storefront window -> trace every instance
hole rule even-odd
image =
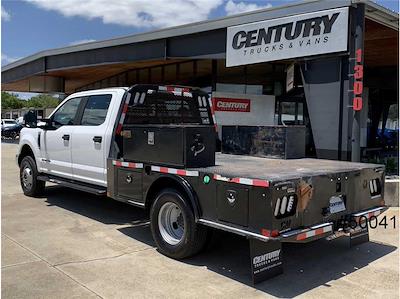
[[[176,82],[177,66],[176,64],[171,64],[169,65],[165,65],[164,68],[164,83],[166,84],[170,84]]]
[[[192,60],[191,62],[181,63],[179,65],[179,71],[178,76],[179,80],[179,84],[184,84],[188,81],[192,79],[194,75],[194,64]]]
[[[304,113],[303,104],[302,102],[292,101],[280,101],[278,104],[278,109],[277,114],[278,120],[278,124],[283,125],[304,125]]]
[[[149,80],[149,69],[142,69],[140,70],[139,71],[139,83],[146,84],[150,83]]]
[[[159,84],[162,83],[162,67],[153,67],[155,68],[151,68],[151,83],[155,84]]]
[[[125,86],[127,85],[126,78],[126,73],[122,73],[124,74],[120,74],[118,77],[118,86]]]

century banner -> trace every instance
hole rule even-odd
[[[345,51],[347,50],[348,38],[348,8],[342,8],[327,10],[304,14],[235,26],[227,28],[227,42],[226,65],[227,67],[279,60],[300,57]]]

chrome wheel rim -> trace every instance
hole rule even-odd
[[[25,166],[22,172],[22,181],[23,185],[26,189],[30,189],[32,186],[33,180],[33,176],[32,171],[29,166]]]
[[[171,245],[175,245],[179,243],[183,239],[184,233],[184,224],[183,217],[182,213],[180,209],[177,204],[170,202],[166,202],[161,208],[158,215],[158,224],[160,233],[164,241]]]

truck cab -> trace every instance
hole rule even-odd
[[[100,90],[80,92],[69,96],[61,103],[49,117],[46,123],[39,123],[38,128],[24,128],[21,132],[18,154],[20,163],[23,157],[20,153],[33,152],[38,172],[53,175],[61,178],[104,187],[107,186],[106,160],[109,154],[111,138],[115,122],[123,96],[128,88],[110,88]]]

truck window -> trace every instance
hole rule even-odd
[[[206,105],[203,107],[199,107],[199,103],[195,97],[187,97],[174,95],[169,93],[159,92],[154,92],[150,94],[146,94],[144,100],[134,103],[132,99],[125,118],[125,124],[204,124],[210,124],[210,117]]]
[[[94,126],[101,125],[105,120],[112,96],[110,93],[106,95],[97,95],[89,96],[85,106],[81,122],[81,125]]]
[[[75,119],[78,108],[81,102],[82,98],[72,98],[66,102],[53,114],[52,119],[52,120],[55,124],[59,126],[66,125],[74,125],[74,119]]]

